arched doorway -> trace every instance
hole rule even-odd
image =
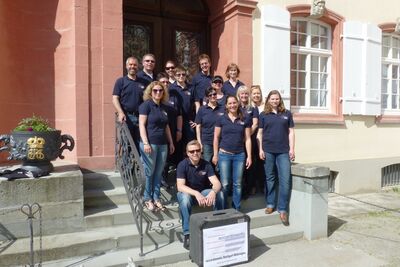
[[[209,53],[209,33],[208,14],[207,4],[200,0],[123,0],[123,51],[124,59],[132,55],[136,56],[140,60],[145,53],[153,53],[157,58],[156,72],[163,71],[164,64],[167,60],[171,59],[182,65],[188,69],[190,74],[194,74],[198,69],[197,60],[199,54],[204,53]]]

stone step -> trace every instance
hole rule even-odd
[[[158,266],[166,264],[172,264],[177,262],[189,260],[189,252],[182,247],[182,243],[179,241],[168,243],[159,244],[158,250],[153,246],[148,246],[144,247],[144,256],[139,256],[140,248],[126,249],[95,254],[89,254],[85,256],[77,257],[49,262],[46,262],[42,265],[48,267],[71,266],[98,267],[98,266],[111,267],[126,267],[128,263],[128,258],[131,258],[135,265],[136,266]],[[250,245],[249,258],[255,257],[252,254],[252,248],[260,246],[269,246],[273,244],[286,242],[302,238],[303,233],[291,227],[285,227],[281,225],[275,225],[250,230]],[[188,266],[198,266],[190,262]]]
[[[140,236],[134,224],[117,226],[95,228],[82,232],[44,236],[42,238],[42,244],[43,252],[42,257],[43,261],[48,261],[86,255],[91,255],[116,250],[135,248],[140,247]],[[160,247],[165,244],[181,241],[182,237],[181,225],[179,219],[174,219],[166,221],[151,221],[144,215],[144,220],[143,229],[145,229],[144,241],[144,245],[155,248]],[[5,266],[21,265],[29,263],[30,238],[21,238],[9,243],[0,255],[0,262]],[[250,212],[251,222],[252,234],[262,235],[261,225],[266,231],[269,227],[290,233],[290,227],[285,227],[280,224],[275,224],[279,219],[276,214],[264,215],[262,210]],[[280,237],[282,232],[278,231],[270,237],[281,242],[286,241],[285,237]],[[35,252],[39,247],[39,237],[35,237],[34,242]],[[265,226],[267,224],[273,224],[275,225]],[[38,254],[34,257],[38,260]]]
[[[96,189],[110,190],[119,187],[123,187],[123,183],[119,172],[113,171],[105,171],[103,172],[87,172],[83,173],[83,178],[84,188],[85,190]]]
[[[134,223],[132,212],[129,204],[120,204],[116,205],[99,207],[98,206],[85,208],[85,219],[87,228],[106,227],[116,225],[130,224]],[[170,201],[169,203],[164,201],[166,204],[167,210],[164,212],[151,212],[146,209],[144,211],[147,217],[156,220],[167,220],[179,218],[179,207],[177,203]],[[242,207],[241,211],[245,213],[258,210],[264,207],[264,195],[259,194],[242,201]],[[194,207],[193,212],[203,212],[207,210],[198,207]],[[280,221],[278,217],[278,224]],[[211,211],[211,208],[207,209]]]

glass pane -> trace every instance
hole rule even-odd
[[[398,77],[398,71],[399,67],[396,65],[392,65],[392,77],[393,79],[397,79]]]
[[[387,105],[387,100],[388,96],[384,94],[382,96],[382,107],[384,108],[388,108]]]
[[[389,55],[389,48],[387,47],[383,47],[382,50],[382,56],[384,57],[388,57]]]
[[[319,48],[319,37],[315,36],[314,36],[312,37],[311,38],[311,47],[314,48]]]
[[[124,59],[131,56],[134,56],[138,58],[140,63],[143,55],[150,52],[150,36],[152,36],[152,30],[150,26],[146,25],[135,25],[132,24],[124,26],[123,47],[123,51]]]
[[[297,54],[291,53],[291,68],[292,70],[297,69]]]
[[[316,89],[318,89],[318,83],[319,85],[318,80],[319,74],[317,73],[311,73],[311,88]]]
[[[298,38],[298,46],[306,46],[307,35],[301,34],[299,34],[297,38]]]
[[[320,27],[320,36],[325,36],[326,38],[328,34],[328,30],[327,27],[321,26]]]
[[[389,46],[390,44],[390,37],[388,36],[383,36],[382,39],[382,44],[385,46]]]
[[[326,57],[321,57],[320,60],[320,72],[327,72],[327,66],[328,58]]]
[[[325,37],[321,37],[320,40],[320,48],[323,49],[328,49],[328,39]]]
[[[319,67],[318,65],[319,61],[319,57],[317,56],[311,56],[311,71],[315,71],[317,72],[319,71]]]
[[[299,21],[298,24],[298,32],[305,33],[307,32],[306,29],[307,26],[305,21]]]
[[[392,94],[397,94],[398,90],[398,81],[396,80],[392,80]]]
[[[290,78],[290,82],[291,86],[292,86],[296,87],[297,85],[296,81],[297,73],[296,71],[291,71]]]
[[[392,48],[392,58],[395,59],[399,59],[400,57],[400,50],[396,48]]]
[[[381,89],[382,93],[387,93],[387,81],[386,79],[382,79],[381,84]]]
[[[292,20],[291,23],[291,31],[296,31],[297,29],[297,22]]]
[[[319,35],[319,25],[312,23],[311,24],[311,35]]]
[[[326,107],[326,102],[327,92],[325,91],[320,91],[320,106],[322,107]]]
[[[310,93],[310,106],[315,107],[315,106],[319,106],[318,103],[319,103],[318,98],[319,94],[317,93],[320,93],[316,90],[311,90]]]
[[[327,79],[328,75],[326,74],[320,74],[320,81],[319,88],[322,89],[327,89]]]
[[[298,70],[306,70],[306,60],[307,56],[305,55],[299,54],[298,57]]]
[[[176,45],[175,49],[177,62],[186,68],[192,76],[197,72],[198,68],[198,57],[200,54],[200,49],[201,33],[181,31],[175,31],[175,39]]]
[[[298,88],[305,88],[305,81],[306,73],[304,72],[299,72],[298,75]]]
[[[295,33],[291,33],[291,45],[297,45],[297,34]]]
[[[393,109],[397,109],[398,108],[397,99],[395,96],[392,96],[392,102],[391,100],[392,104],[391,108]]]
[[[300,106],[305,106],[305,98],[306,90],[300,90],[299,88],[298,93],[298,100],[297,105]]]
[[[391,38],[393,38],[392,41],[393,39],[392,43],[392,47],[399,48],[400,48],[400,39],[393,37]]]
[[[387,78],[388,76],[388,71],[389,65],[385,64],[383,64],[382,67],[382,76],[383,78]]]
[[[290,104],[294,106],[297,106],[297,90],[295,88],[291,88],[290,93],[291,97],[290,100]]]

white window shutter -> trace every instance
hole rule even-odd
[[[380,114],[381,105],[380,102],[380,93],[381,87],[380,83],[381,67],[381,30],[375,25],[352,21],[344,22],[343,39],[343,114],[374,115]]]
[[[280,91],[283,100],[286,108],[290,110],[290,14],[287,10],[277,6],[271,5],[262,6],[261,12],[262,30],[261,67],[261,86],[263,90],[263,95],[266,96],[268,92],[275,89]]]

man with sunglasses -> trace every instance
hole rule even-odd
[[[200,143],[196,140],[191,140],[186,147],[186,152],[188,157],[179,163],[177,170],[177,195],[180,213],[182,220],[182,226],[184,238],[183,247],[189,249],[190,242],[189,231],[189,224],[192,206],[197,205],[201,207],[208,207],[213,206],[213,210],[219,210],[223,208],[224,199],[221,191],[221,184],[215,174],[211,164],[201,158],[201,150]]]
[[[156,60],[155,61],[155,56],[152,54],[145,54],[142,59],[142,61],[143,69],[141,70],[137,73],[137,77],[145,81],[145,87],[147,87],[151,82],[156,81],[156,76],[153,71],[154,71]]]

